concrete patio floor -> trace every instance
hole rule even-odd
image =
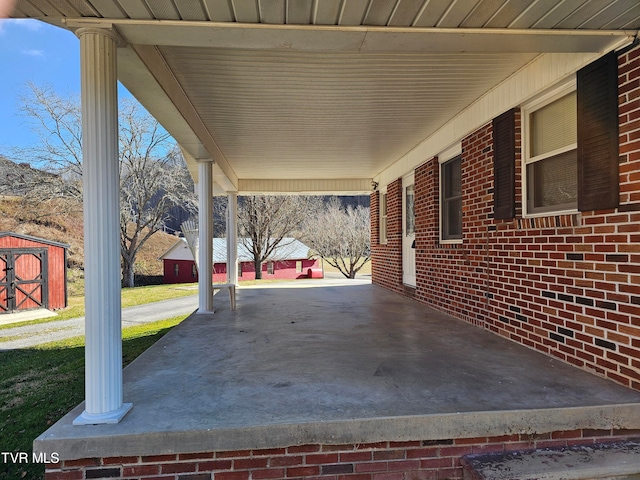
[[[216,315],[192,315],[125,369],[125,402],[133,402],[134,408],[119,425],[72,426],[71,422],[82,410],[82,404],[34,441],[35,451],[59,453],[61,459],[266,448],[303,444],[334,444],[478,437],[516,433],[536,433],[583,428],[606,429],[640,429],[640,394],[535,352],[364,281],[325,282],[301,281],[291,284],[239,289],[237,310],[231,312],[226,294],[216,295]]]

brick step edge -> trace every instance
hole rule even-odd
[[[474,454],[463,457],[461,461],[464,471],[464,480],[513,480],[526,479],[549,480],[573,480],[614,478],[619,479],[640,479],[640,439],[632,441],[557,448],[553,448],[492,454]]]

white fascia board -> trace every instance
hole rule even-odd
[[[621,37],[635,37],[636,31],[606,30],[573,30],[454,28],[300,25],[225,23],[201,21],[108,19],[131,45],[167,45],[172,46],[269,50],[380,53],[386,52],[421,53],[470,53],[474,52],[529,53],[562,52],[602,52],[619,41]],[[66,19],[66,24],[70,29],[105,23],[104,19]]]
[[[133,49],[141,61],[164,92],[164,96],[170,100],[191,129],[208,153],[208,155],[222,171],[226,177],[233,185],[237,185],[237,177],[230,164],[206,127],[195,108],[168,66],[163,56],[155,46],[135,45]],[[194,158],[202,158],[201,155]]]
[[[191,160],[206,157],[212,158],[216,165],[216,173],[229,191],[235,191],[237,187],[237,176],[206,128],[200,118],[164,62],[164,60],[155,47],[128,47],[118,49],[118,62],[119,80],[148,111],[156,118],[181,146],[188,167],[195,181],[197,181],[197,168]]]

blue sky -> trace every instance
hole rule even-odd
[[[51,85],[60,96],[80,96],[80,72],[79,41],[72,32],[34,20],[14,20],[0,19],[0,63],[2,67],[0,75],[0,154],[13,159],[12,149],[27,147],[38,139],[24,118],[20,116],[21,106],[20,97],[27,94],[26,82],[32,82],[39,86]],[[121,97],[128,94],[121,85],[118,92]]]

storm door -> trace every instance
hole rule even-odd
[[[403,273],[403,283],[407,285],[415,287],[416,283],[415,250],[415,223],[414,200],[415,189],[414,188],[414,173],[403,178],[402,182],[403,190],[403,198],[402,221],[403,228],[402,235],[402,251]]]

